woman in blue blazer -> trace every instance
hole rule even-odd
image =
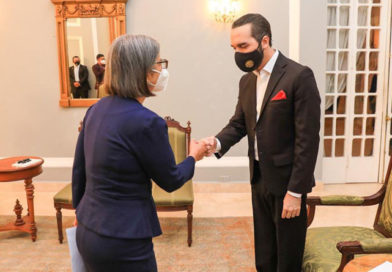
[[[166,88],[168,76],[167,61],[159,58],[159,44],[152,38],[141,35],[124,35],[114,41],[109,51],[105,77],[105,88],[110,95],[102,99],[87,111],[77,143],[73,168],[72,181],[73,205],[76,209],[78,224],[76,238],[78,248],[89,271],[125,271],[146,272],[157,271],[152,238],[162,234],[151,192],[151,178],[161,187],[168,192],[176,190],[193,177],[196,161],[201,159],[208,149],[204,143],[192,141],[190,147],[190,156],[177,165],[169,143],[166,122],[155,113],[143,106],[144,99]]]

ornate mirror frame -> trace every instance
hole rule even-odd
[[[58,54],[60,89],[60,98],[59,105],[62,107],[87,107],[92,105],[100,99],[71,99],[70,94],[69,70],[68,63],[66,28],[66,23],[67,18],[84,18],[109,17],[110,36],[110,43],[117,37],[126,33],[125,14],[125,7],[127,0],[50,0],[55,6],[56,27]]]

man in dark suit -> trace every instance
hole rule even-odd
[[[231,45],[235,51],[235,60],[238,67],[247,73],[240,79],[238,102],[234,114],[226,127],[214,137],[204,139],[210,146],[209,154],[215,153],[219,159],[235,144],[247,135],[249,147],[250,174],[252,190],[256,267],[258,271],[282,272],[286,271],[295,272],[301,269],[307,226],[306,197],[316,183],[313,176],[319,145],[320,111],[320,98],[314,76],[310,69],[287,58],[280,52],[272,48],[270,23],[260,14],[246,14],[233,23],[231,34]]]
[[[75,98],[88,98],[88,92],[90,89],[90,85],[88,80],[89,74],[88,70],[86,66],[80,64],[80,59],[78,56],[74,56],[72,59],[74,65],[69,68],[69,72],[71,87],[71,91],[74,99]]]

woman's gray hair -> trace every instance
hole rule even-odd
[[[109,50],[104,80],[106,91],[109,95],[117,95],[126,98],[148,97],[154,95],[149,89],[147,83],[147,74],[152,68],[156,61],[157,56],[159,55],[160,47],[158,42],[152,38],[144,35],[131,35],[127,34],[119,37],[113,42]]]

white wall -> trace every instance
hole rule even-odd
[[[27,154],[52,157],[63,156],[61,157],[72,156],[77,132],[78,121],[82,118],[85,109],[63,109],[58,106],[59,96],[59,82],[57,48],[55,28],[54,6],[50,1],[41,0],[37,1],[0,1],[0,58],[1,62],[0,71],[0,122],[1,126],[0,137],[0,157]]]
[[[0,8],[0,87],[0,157],[19,155],[35,155],[45,157],[72,157],[76,140],[78,123],[84,116],[86,108],[62,108],[58,107],[59,89],[57,49],[55,28],[54,5],[48,0],[34,1],[0,1]],[[163,116],[170,115],[184,124],[191,119],[194,139],[217,133],[227,122],[234,111],[238,92],[238,81],[242,74],[235,65],[233,52],[230,46],[230,25],[215,22],[208,12],[208,0],[129,0],[126,8],[127,16],[127,32],[133,34],[147,34],[157,39],[161,45],[161,57],[169,59],[170,81],[168,91],[148,100],[145,105]],[[252,12],[263,14],[271,23],[273,35],[273,45],[288,57],[289,47],[288,23],[289,19],[288,0],[251,0],[242,2],[241,14]],[[248,171],[246,167],[238,168],[199,168],[195,180],[248,180]],[[322,78],[321,74],[323,65],[319,63],[320,55],[308,40],[311,34],[301,35],[301,61],[312,67],[318,80]],[[57,180],[65,180],[70,178],[70,168],[62,169],[46,169],[42,179]],[[227,156],[247,156],[247,144],[245,140],[231,150]],[[308,24],[312,18],[303,20]],[[301,11],[309,9],[305,5]]]
[[[317,1],[301,1],[300,16],[300,62],[305,65],[309,66],[314,72],[320,94],[322,100],[321,104],[321,108],[324,109],[325,88],[326,54],[326,42],[327,34],[326,36],[327,8],[327,0],[319,0]],[[320,145],[315,173],[316,179],[321,180],[322,174],[323,141],[322,136],[320,138]],[[320,136],[323,135],[324,123],[324,112],[322,109],[321,126]]]

